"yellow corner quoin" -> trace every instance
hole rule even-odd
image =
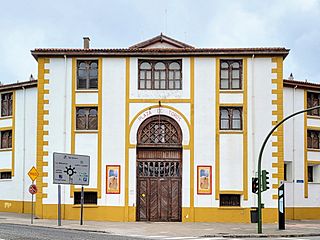
[[[36,199],[36,206],[35,210],[38,217],[43,218],[43,198],[45,198],[48,196],[44,193],[43,195],[44,181],[43,177],[47,176],[48,174],[43,168],[44,156],[48,156],[48,152],[44,150],[44,126],[49,124],[48,120],[44,120],[44,105],[49,103],[45,99],[45,95],[50,93],[48,89],[45,90],[45,86],[50,81],[45,81],[45,74],[49,74],[49,70],[45,68],[45,64],[49,64],[51,59],[40,57],[38,59],[38,98],[37,109],[38,113],[37,124],[37,148],[36,167],[39,173],[39,177],[36,180],[36,184],[38,188],[38,193]]]
[[[283,61],[283,57],[273,57],[272,62],[276,64],[276,68],[272,68],[272,73],[276,73],[276,78],[271,79],[271,83],[276,85],[276,88],[271,90],[272,95],[276,95],[276,100],[272,100],[272,105],[274,105],[276,110],[272,111],[273,118],[272,125],[276,124],[283,119]],[[277,187],[280,183],[280,181],[284,179],[284,171],[283,173],[284,165],[284,155],[283,130],[283,126],[281,126],[271,135],[274,136],[272,142],[272,146],[277,148],[277,152],[272,152],[272,157],[277,159],[277,164],[272,164],[272,167],[277,169],[276,173],[272,174],[272,178],[277,178],[277,184],[273,184],[272,187],[273,189],[277,189]],[[273,195],[272,199],[277,199],[277,195]]]

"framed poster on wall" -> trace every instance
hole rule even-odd
[[[208,195],[212,194],[212,167],[210,166],[197,166],[197,194],[202,195]]]
[[[106,193],[109,194],[120,194],[120,165],[106,165]]]

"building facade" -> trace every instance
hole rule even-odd
[[[84,49],[36,49],[31,52],[38,63],[38,76],[37,87],[29,91],[37,92],[37,97],[29,96],[38,103],[30,105],[36,115],[37,125],[32,126],[35,144],[27,148],[36,155],[28,164],[35,165],[40,174],[36,181],[39,191],[36,196],[36,216],[43,218],[57,218],[58,187],[53,182],[53,152],[90,155],[90,185],[85,188],[85,219],[119,221],[250,222],[250,209],[256,206],[257,196],[252,191],[252,177],[256,177],[258,153],[263,140],[272,127],[295,109],[303,109],[309,92],[320,89],[316,84],[310,89],[310,84],[294,85],[296,81],[283,81],[283,61],[290,50],[283,48],[236,48],[230,49],[196,48],[168,37],[161,35],[125,49],[89,49],[89,40],[85,38]],[[306,146],[307,136],[316,136],[311,130],[318,130],[317,116],[310,119],[306,114],[285,125],[274,133],[264,152],[263,168],[270,172],[270,189],[263,193],[264,210],[263,217],[265,222],[277,221],[277,190],[281,181],[286,180],[287,216],[292,219],[314,219],[320,216],[319,186],[308,181],[308,169],[312,171],[315,182],[319,181],[317,153]],[[62,185],[62,218],[67,219],[79,219],[80,186]],[[0,195],[0,199],[11,205],[16,201],[29,201],[31,196],[22,200],[21,196],[9,197]],[[10,180],[0,181],[1,185],[22,187],[14,175]],[[11,166],[17,166],[19,160],[16,149]],[[16,118],[15,129],[23,130]],[[0,208],[1,211],[16,211],[12,208]],[[14,142],[15,149],[20,146],[18,142]],[[20,178],[27,177],[21,173]]]

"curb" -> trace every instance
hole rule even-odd
[[[320,232],[318,233],[291,233],[283,234],[285,233],[273,234],[241,234],[212,234],[197,236],[191,236],[194,237],[203,238],[204,240],[207,238],[223,237],[224,238],[272,238],[287,237],[291,238],[296,237],[311,237],[320,236]],[[130,235],[120,234],[115,233],[102,230],[87,229],[71,228],[66,227],[62,226],[46,226],[34,224],[33,225],[24,223],[8,223],[0,222],[0,224],[6,224],[20,226],[36,227],[40,228],[49,229],[58,229],[70,231],[86,232],[91,233],[102,233],[110,235],[117,236],[130,237]],[[147,239],[142,236],[140,237],[146,239]]]

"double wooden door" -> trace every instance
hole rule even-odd
[[[139,221],[181,221],[181,187],[182,183],[181,180],[182,172],[181,149],[137,149],[137,219]]]

